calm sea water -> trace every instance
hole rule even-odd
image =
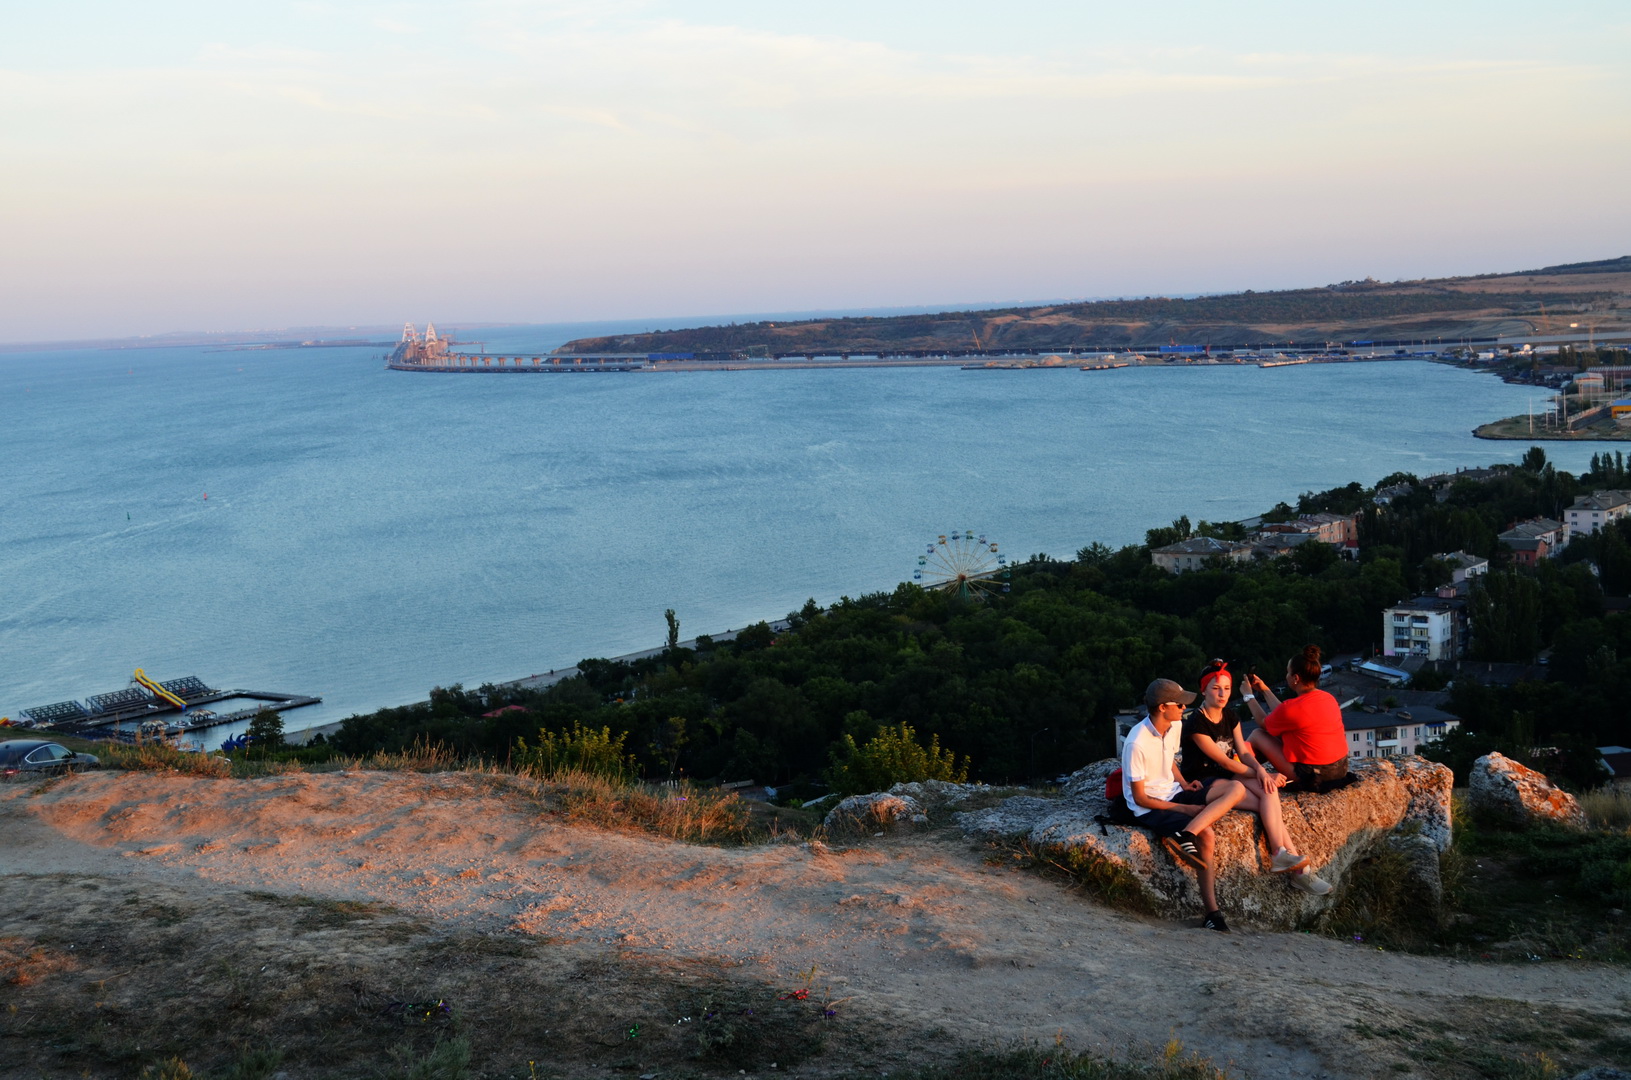
[[[1425,363],[1166,370],[971,372],[941,369],[490,377],[386,372],[375,349],[246,352],[150,349],[0,355],[0,713],[121,688],[138,665],[160,680],[196,674],[212,685],[316,693],[326,703],[288,714],[291,729],[423,698],[430,686],[510,679],[662,643],[665,607],[677,610],[685,637],[781,616],[804,602],[891,588],[910,576],[918,550],[938,533],[967,528],[987,533],[1011,555],[1069,555],[1095,539],[1119,546],[1176,517],[1237,520],[1311,488],[1516,459],[1525,445],[1474,440],[1475,424],[1526,410],[1531,393],[1486,376]],[[510,349],[559,345],[573,329],[488,332],[488,342]],[[1581,471],[1591,447],[1547,447],[1561,468]]]

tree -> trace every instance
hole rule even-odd
[[[1544,449],[1534,445],[1526,452],[1521,460],[1520,467],[1529,472],[1539,473],[1546,467],[1547,459]]]
[[[1193,534],[1192,527],[1186,514],[1172,522],[1171,526],[1151,529],[1146,531],[1146,547],[1153,549],[1167,546],[1191,538]]]
[[[680,624],[674,609],[665,609],[664,615],[667,626],[667,647],[671,650],[678,648]]]
[[[273,709],[264,708],[257,711],[251,720],[246,732],[252,745],[266,751],[281,749],[284,744],[284,722],[280,714]]]
[[[1541,588],[1535,579],[1515,572],[1486,574],[1470,598],[1472,643],[1477,658],[1490,661],[1531,661],[1540,645]]]

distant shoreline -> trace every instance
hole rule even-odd
[[[1620,428],[1611,421],[1604,424],[1594,424],[1579,431],[1566,432],[1546,428],[1531,430],[1534,418],[1526,415],[1511,417],[1481,425],[1472,431],[1476,438],[1495,441],[1511,441],[1600,442],[1631,441],[1631,428]]]

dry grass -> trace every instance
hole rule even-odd
[[[507,767],[459,755],[439,745],[417,744],[408,750],[312,763],[242,756],[233,758],[183,751],[156,741],[105,747],[104,760],[111,766],[135,770],[169,771],[196,776],[244,779],[290,774],[361,770],[429,773],[453,771],[507,778],[525,785],[550,813],[569,823],[608,829],[635,830],[685,842],[711,844],[741,844],[774,840],[796,840],[813,830],[812,816],[794,811],[759,812],[733,794],[684,784],[672,787],[566,769],[541,780],[533,769]]]
[[[1128,868],[1084,848],[1033,845],[1023,840],[1007,844],[991,844],[993,854],[987,857],[988,864],[1020,866],[1052,879],[1065,882],[1113,908],[1141,914],[1155,914],[1155,905],[1150,892]]]
[[[75,970],[78,966],[73,957],[19,937],[0,938],[0,983],[15,987],[29,986],[48,976]]]
[[[635,829],[681,841],[718,844],[743,844],[767,838],[764,828],[756,826],[747,804],[732,794],[682,785],[671,788],[610,779],[588,773],[562,773],[540,787],[550,811],[570,823],[612,829]]]
[[[1621,832],[1631,831],[1631,788],[1615,785],[1607,785],[1579,796],[1579,803],[1593,827],[1606,831]]]
[[[233,766],[231,761],[217,755],[183,751],[165,743],[145,740],[131,745],[116,743],[107,744],[101,754],[105,763],[114,767],[132,770],[175,772],[190,775],[224,778],[232,775]]]

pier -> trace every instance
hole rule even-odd
[[[211,688],[194,676],[157,683],[150,683],[161,692],[149,690],[150,681],[109,693],[20,710],[19,714],[37,729],[89,738],[115,738],[131,733],[119,731],[122,724],[152,725],[155,734],[174,735],[221,725],[246,722],[264,708],[281,712],[321,702],[321,697],[273,691]],[[219,713],[206,707],[214,703],[246,701],[253,703]]]

